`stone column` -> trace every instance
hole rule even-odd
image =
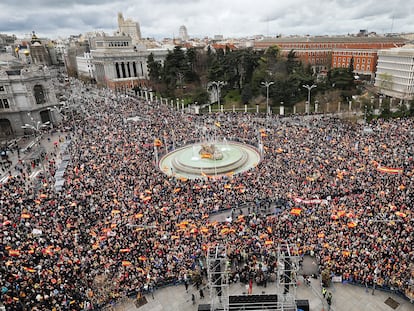
[[[283,106],[284,102],[281,102],[280,105],[280,109],[279,113],[282,117],[284,114],[284,104]]]

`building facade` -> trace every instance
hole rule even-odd
[[[182,25],[181,27],[180,25],[179,32],[179,38],[183,41],[185,42],[189,40],[189,38],[186,26]]]
[[[337,68],[349,65],[351,58],[354,57],[354,70],[356,74],[360,74],[369,75],[373,77],[376,70],[376,54],[379,49],[384,49],[402,46],[407,42],[407,39],[396,37],[382,37],[378,36],[370,37],[359,37],[343,36],[341,37],[296,37],[276,38],[256,40],[254,43],[254,49],[264,49],[275,45],[279,47],[282,55],[287,55],[290,51],[294,51],[299,60],[312,66],[316,72],[326,71],[332,68]],[[355,68],[359,63],[359,69]]]
[[[134,22],[133,20],[129,19],[125,20],[122,13],[118,13],[118,35],[123,36],[130,36],[134,44],[138,43],[141,39],[141,35],[140,26],[138,22]]]
[[[16,58],[10,59],[13,56],[1,55],[0,59],[3,59],[0,68],[0,139],[10,139],[24,134],[25,130],[21,127],[27,124],[36,128],[38,123],[52,122],[60,118],[52,114],[51,108],[58,104],[52,81],[52,74],[46,66],[37,66],[24,64]],[[7,61],[3,60],[7,57]]]
[[[353,71],[355,75],[367,77],[371,80],[374,78],[377,61],[377,49],[334,49],[332,52],[332,68],[348,68],[353,60]]]
[[[378,89],[379,93],[394,98],[400,99],[400,101],[414,100],[414,45],[408,45],[403,47],[378,51],[378,63],[375,81],[375,85]]]
[[[135,46],[133,46],[131,37],[127,36],[102,36],[91,39],[91,49],[92,61],[95,67],[95,78],[98,85],[102,85],[114,90],[119,90],[147,85],[148,76],[147,59],[151,52],[154,56],[154,60],[163,62],[169,50],[161,49],[147,49],[143,47],[139,49]]]
[[[92,53],[84,52],[83,56],[77,56],[76,58],[77,68],[78,78],[82,80],[88,80],[90,81],[95,79],[95,68],[91,54]]]

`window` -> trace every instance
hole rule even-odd
[[[4,86],[0,86],[0,92],[4,92]]]
[[[33,91],[34,91],[34,95],[36,102],[36,104],[44,104],[46,102],[43,87],[42,85],[35,85]]]
[[[363,58],[362,61],[363,65],[365,62],[365,58]]]
[[[358,57],[357,59],[357,63],[360,63],[360,59]]]
[[[371,59],[367,59],[367,64],[370,64],[371,63]]]
[[[367,71],[371,70],[370,69],[370,65],[367,65]]]
[[[10,106],[8,100],[9,99],[0,99],[0,109],[6,109],[10,108]]]

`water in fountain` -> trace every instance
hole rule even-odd
[[[191,159],[192,161],[196,161],[200,160],[200,157],[198,155],[198,151],[197,153],[196,147],[194,144],[192,147],[192,155]]]
[[[223,147],[220,149],[223,151],[227,151],[229,150],[229,146],[226,138],[223,138]]]

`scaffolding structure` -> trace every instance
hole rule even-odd
[[[207,273],[209,290],[210,304],[210,310],[213,311],[218,310],[229,311],[229,297],[228,266],[227,253],[226,246],[220,244],[209,248],[206,260],[207,266]]]
[[[280,242],[277,247],[277,278],[276,282],[278,297],[278,310],[297,310],[296,302],[296,298],[297,278],[299,267],[299,261],[300,261],[298,249],[296,244],[290,244],[286,242]]]

